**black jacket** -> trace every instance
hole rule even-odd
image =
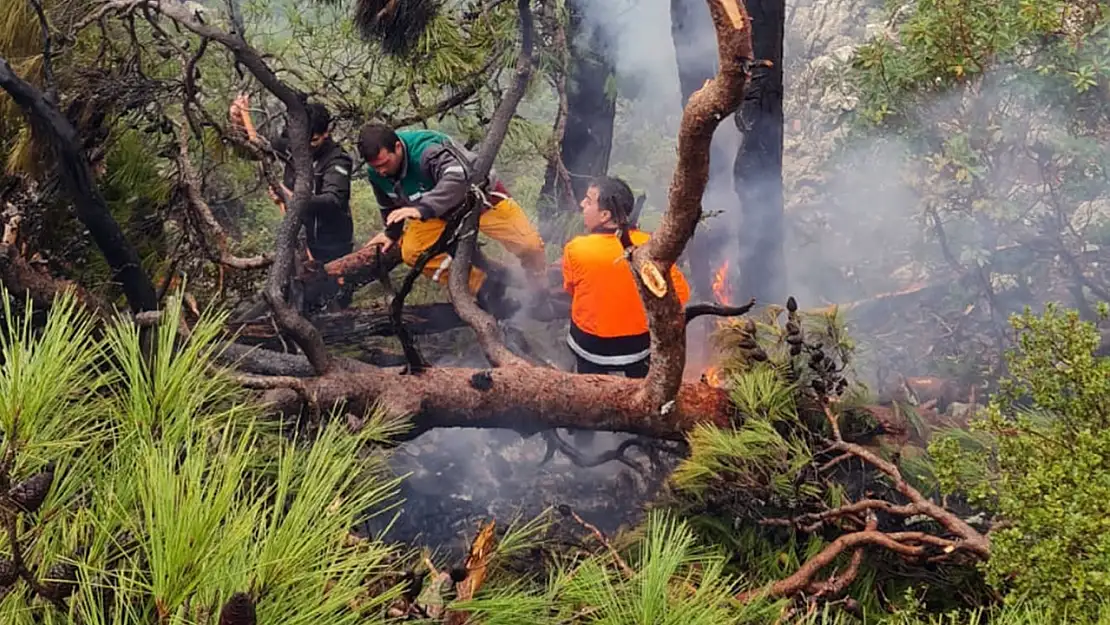
[[[306,229],[308,246],[314,257],[321,262],[327,262],[350,253],[353,248],[353,222],[350,207],[350,186],[352,166],[352,159],[339,145],[329,137],[313,151],[313,195],[303,214],[303,223]],[[287,188],[292,189],[294,185],[295,173],[288,151],[288,142],[283,136],[273,143],[273,147],[285,158],[287,163],[283,177],[283,182]]]

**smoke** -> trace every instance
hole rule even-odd
[[[477,524],[494,518],[502,527],[514,519],[530,520],[552,506],[566,504],[606,533],[616,532],[621,526],[637,522],[646,503],[660,486],[655,480],[648,480],[621,463],[613,462],[590,468],[580,468],[560,453],[541,465],[547,446],[539,433],[526,438],[509,429],[452,428],[431,430],[397,448],[390,457],[390,467],[398,476],[409,475],[401,484],[399,513],[395,522],[390,514],[371,519],[365,529],[376,534],[384,532],[385,539],[443,549],[456,558],[467,550]],[[435,366],[488,367],[468,328],[425,338],[424,354],[445,353],[442,357],[432,359]],[[574,432],[560,431],[561,436],[585,455],[595,455],[616,447],[630,435],[610,432],[595,432],[589,441],[573,440]],[[562,336],[551,329],[539,330],[529,336]],[[630,452],[634,461],[648,467],[645,457]],[[462,351],[451,352],[450,345],[467,345]],[[555,347],[539,344],[541,350]]]
[[[1064,147],[1077,136],[1069,115],[1044,104],[1055,99],[1036,83],[1015,79],[1015,68],[1001,68],[976,81],[975,87],[924,98],[912,122],[938,138],[928,161],[912,138],[890,133],[866,136],[849,132],[848,118],[858,104],[845,78],[850,71],[844,62],[883,18],[878,1],[788,2],[784,171],[787,218],[788,289],[805,309],[869,300],[848,310],[851,335],[866,345],[868,365],[890,364],[906,375],[924,374],[928,361],[950,361],[976,374],[975,350],[994,348],[982,338],[982,329],[1022,306],[1050,299],[1074,302],[1068,288],[1077,280],[1066,258],[1072,257],[1104,285],[1110,280],[1092,243],[1110,244],[1110,190],[1095,161],[1107,158],[1103,144],[1055,161],[1044,154]],[[593,508],[583,515],[610,531],[651,494],[642,487],[633,496],[617,497],[630,473],[617,463],[581,470],[559,457],[542,469],[543,440],[499,431],[441,430],[415,440],[396,458],[398,470],[413,470],[408,505],[425,511],[410,517],[428,519],[427,533],[470,529],[476,517],[493,514],[499,518],[561,502]],[[612,38],[620,97],[610,170],[649,195],[643,222],[649,231],[663,208],[674,164],[683,90],[675,59],[669,0],[578,0],[590,22],[604,26]],[[730,119],[720,125],[710,161],[715,177],[702,203],[708,211],[723,210],[698,230],[727,233],[718,249],[721,261],[737,262],[741,251],[728,234],[735,231],[738,201],[731,189],[731,168],[739,135]],[[678,51],[708,63],[715,58],[714,33],[703,27]],[[1089,186],[1083,198],[1053,199],[1047,180],[1063,179],[1065,168]],[[972,158],[968,142],[1007,146],[988,161]],[[526,335],[553,337],[543,349],[558,355],[565,329],[549,328]],[[933,209],[943,212],[947,254],[927,213]],[[962,187],[953,180],[958,167],[973,168],[977,182]],[[614,447],[620,437],[598,434],[595,450]],[[982,296],[981,280],[988,280],[994,296],[989,305]],[[451,364],[486,365],[465,355]],[[1021,253],[996,252],[1009,245]]]
[[[1086,154],[1052,167],[1068,167],[1094,189],[1089,196],[1062,210],[1045,205],[1046,186],[1033,153],[1047,145],[1055,149],[1076,138],[1074,115],[1096,118],[1094,97],[1064,115],[1043,103],[1060,100],[1041,79],[1019,80],[1030,68],[998,67],[968,87],[923,97],[912,123],[939,138],[927,162],[915,137],[886,132],[865,136],[850,129],[850,116],[858,106],[847,63],[859,43],[892,27],[886,7],[878,0],[831,3],[789,0],[785,38],[786,109],[784,167],[788,291],[806,308],[869,300],[881,295],[930,287],[915,301],[851,308],[852,334],[872,346],[899,343],[898,365],[909,376],[941,353],[940,338],[974,352],[983,323],[997,324],[1023,303],[1074,299],[1062,285],[1076,280],[1058,260],[1041,260],[1045,269],[1036,278],[1051,286],[1040,287],[1018,273],[1033,261],[999,261],[995,250],[1024,241],[1051,239],[1082,259],[1095,230],[1090,224],[1107,222],[1107,182],[1071,163],[1090,159],[1090,170],[1103,170]],[[591,24],[604,26],[612,38],[620,97],[610,171],[649,195],[644,226],[651,230],[663,208],[673,167],[683,93],[713,73],[716,56],[715,37],[703,2],[675,0],[676,7],[686,7],[686,39],[672,39],[672,3],[668,0],[578,0]],[[711,180],[702,202],[707,212],[724,211],[700,225],[695,245],[714,245],[719,263],[737,265],[742,255],[735,234],[742,226],[731,178],[739,135],[731,118],[719,125],[711,155]],[[962,161],[977,177],[975,194],[955,187],[954,171]],[[966,276],[981,265],[997,300],[989,306],[981,296],[982,287]],[[928,211],[942,211],[949,250],[943,250]],[[1008,144],[988,161],[969,156],[975,147]],[[999,212],[1025,206],[1025,215],[1001,217]],[[1103,271],[1092,256],[1086,272]],[[969,136],[975,145],[959,145],[959,136]],[[683,76],[679,76],[677,58],[686,59]],[[1093,222],[1075,215],[1099,215]],[[1080,221],[1087,230],[1071,228]]]

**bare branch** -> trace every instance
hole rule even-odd
[[[267,255],[242,258],[231,253],[228,238],[222,227],[216,219],[203,195],[199,176],[189,158],[188,133],[184,125],[178,127],[178,152],[175,160],[178,168],[180,183],[185,193],[186,203],[202,227],[202,236],[205,250],[213,261],[235,269],[247,270],[263,268],[271,265],[272,259]]]
[[[465,217],[452,264],[449,270],[448,288],[453,303],[461,318],[473,328],[484,354],[493,366],[522,365],[527,363],[506,348],[499,328],[492,316],[479,308],[469,287],[470,270],[477,243],[478,225],[481,209],[480,200],[471,194],[464,209],[471,211]],[[522,42],[513,83],[499,104],[481,144],[470,177],[472,182],[483,187],[490,174],[496,156],[503,142],[516,109],[526,90],[533,68],[534,28],[529,0],[517,0]]]
[[[565,504],[558,506],[559,513],[570,517],[581,526],[592,534],[608,551],[622,573],[627,579],[631,579],[635,577],[635,572],[623,559],[601,531],[594,525],[586,521],[569,506]]]
[[[934,519],[966,543],[966,549],[985,559],[990,557],[990,540],[950,511],[925,498],[919,491],[904,480],[897,466],[885,460],[870,450],[859,445],[843,441],[840,437],[839,428],[835,428],[834,432],[836,439],[832,444],[833,449],[856,456],[874,467],[892,479],[895,489],[909,500],[918,512]],[[836,418],[826,404],[824,409],[826,416],[835,427]]]
[[[58,101],[56,78],[53,71],[52,40],[48,22],[40,0],[28,0],[37,15],[41,31],[44,85],[45,98],[51,103],[56,105]]]

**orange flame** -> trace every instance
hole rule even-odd
[[[726,305],[730,304],[729,291],[727,281],[729,263],[726,259],[716,271],[712,285],[712,290],[719,303]]]
[[[714,365],[707,368],[702,374],[702,379],[704,383],[716,388],[723,388],[724,384],[723,373],[720,367]]]

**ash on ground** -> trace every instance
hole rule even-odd
[[[565,504],[608,535],[637,522],[669,472],[667,467],[652,468],[647,456],[633,449],[625,455],[646,469],[643,474],[615,461],[591,468],[578,467],[560,453],[541,466],[547,446],[539,433],[526,439],[512,430],[454,428],[430,431],[396,449],[390,463],[398,475],[410,475],[402,482],[399,507],[370,520],[365,530],[386,540],[443,551],[459,556],[465,553],[479,523],[493,519],[503,526],[515,520],[531,520],[550,506]],[[560,431],[561,436],[586,455],[593,456],[616,447],[630,435],[610,432],[594,432],[591,442],[575,441],[567,431]]]
[[[465,554],[480,522],[494,520],[501,526],[533,519],[549,507],[565,504],[608,535],[640,521],[647,504],[655,497],[675,462],[664,455],[661,467],[655,467],[638,448],[629,449],[625,455],[644,469],[641,473],[615,460],[593,468],[578,467],[560,452],[541,466],[548,445],[541,433],[525,438],[515,431],[502,429],[451,428],[431,430],[393,450],[390,465],[397,475],[408,477],[401,482],[398,506],[371,519],[362,530],[388,541],[426,547],[460,557]],[[507,345],[517,353],[529,354],[567,372],[574,369],[574,357],[566,346],[567,321],[537,322],[520,313],[513,320],[501,323]],[[468,327],[418,338],[421,351],[437,366],[485,368],[489,366]],[[631,434],[597,431],[588,442],[565,430],[559,430],[560,436],[587,458],[615,449]]]

